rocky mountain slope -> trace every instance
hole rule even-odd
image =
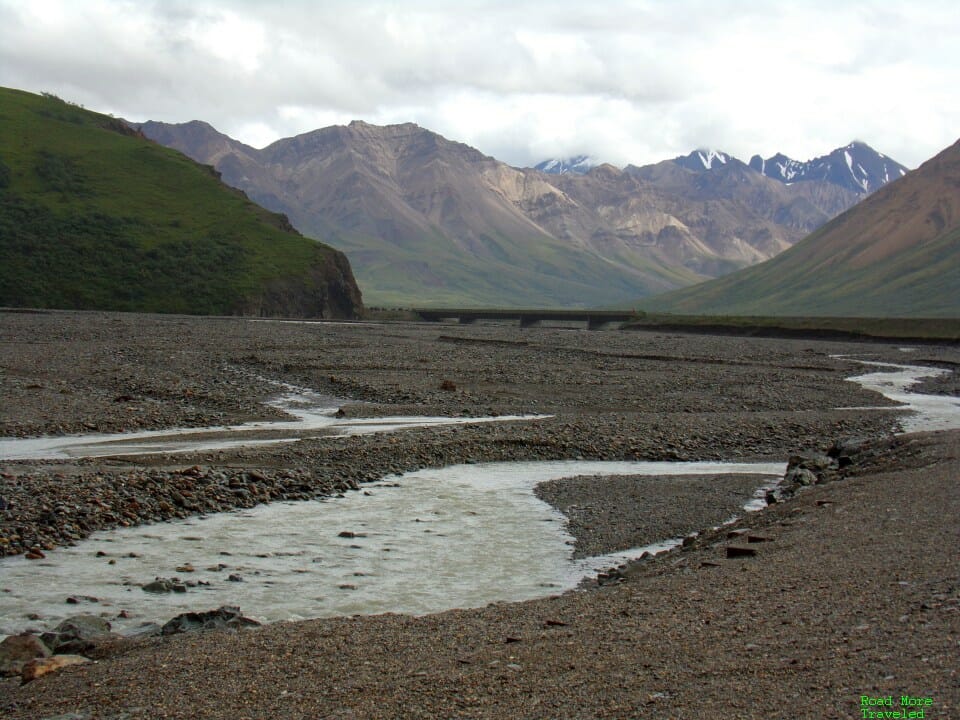
[[[809,315],[899,317],[960,317],[960,140],[895,183],[888,184],[782,254],[766,262],[713,281],[646,301],[645,308],[681,313],[744,315]]]
[[[352,317],[362,309],[360,293],[344,253],[299,235],[284,217],[262,210],[241,193],[221,183],[211,170],[152,142],[117,119],[81,109],[52,96],[43,97],[16,90],[0,90],[0,305],[73,309],[104,309],[201,314],[241,314],[323,317]]]
[[[145,135],[218,169],[224,179],[269,209],[287,214],[296,227],[347,252],[369,303],[380,305],[586,306],[627,304],[638,297],[689,285],[771,258],[857,200],[857,194],[820,182],[788,185],[757,173],[738,161],[723,164],[706,174],[671,163],[621,170],[608,165],[557,174],[514,168],[411,123],[384,127],[359,122],[319,130],[278,141],[260,150],[248,147],[199,122],[177,125],[149,122],[139,126]]]

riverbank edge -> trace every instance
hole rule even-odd
[[[817,528],[845,508],[873,518],[891,498],[890,478],[956,473],[960,430],[900,436],[864,455],[845,478],[855,483],[825,483],[797,495],[795,502],[779,503],[683,547],[631,565],[616,582],[589,593],[571,591],[553,600],[495,604],[485,609],[447,612],[420,618],[388,615],[275,624],[250,633],[213,632],[187,638],[128,641],[99,650],[96,664],[78,667],[21,688],[13,680],[1,681],[11,718],[35,718],[72,710],[78,719],[159,717],[155,700],[185,672],[195,672],[213,656],[222,657],[217,682],[253,688],[250,670],[258,667],[257,692],[243,700],[243,717],[267,717],[262,690],[269,688],[300,688],[298,681],[317,682],[316,669],[290,675],[276,652],[281,647],[289,659],[294,637],[310,637],[328,662],[316,691],[300,696],[299,711],[324,708],[319,717],[341,717],[334,708],[354,708],[343,717],[365,718],[430,716],[501,717],[510,707],[523,718],[545,717],[537,708],[551,696],[556,717],[626,717],[623,702],[632,703],[631,717],[660,716],[668,708],[677,718],[735,709],[737,718],[765,718],[789,700],[793,717],[849,716],[859,693],[886,694],[889,687],[933,696],[938,711],[947,713],[960,702],[959,686],[949,683],[922,622],[895,619],[905,601],[910,614],[939,612],[922,608],[908,587],[931,593],[917,578],[897,570],[919,552],[929,554],[926,535],[888,562],[891,578],[901,578],[892,620],[898,643],[923,649],[935,665],[898,654],[900,672],[883,680],[872,674],[885,665],[880,654],[887,631],[874,642],[865,633],[876,621],[863,607],[844,608],[832,605],[826,590],[839,580],[839,593],[857,584],[886,589],[890,578],[869,576],[853,581],[825,575],[822,584],[784,595],[775,592],[782,576],[795,583],[804,574],[787,562],[833,560],[837,535],[825,546]],[[562,637],[594,636],[589,628],[602,617],[622,637],[632,636],[645,616],[662,629],[664,641],[654,662],[634,666],[633,676],[647,691],[615,687],[624,681],[593,669],[600,660],[582,653],[578,640],[556,661]],[[699,617],[732,622],[725,645],[692,643],[690,652],[674,644],[691,627],[663,628],[661,614],[671,618],[692,602],[684,596],[666,603],[653,587],[688,587],[693,573],[748,580],[762,570],[774,574],[773,589],[731,605],[730,587],[694,587],[693,608]],[[738,624],[754,616],[775,622],[779,616],[800,621],[800,661],[768,676],[760,669],[771,662],[757,629]],[[227,717],[240,706],[212,712],[212,699],[199,694],[209,685],[202,670],[195,688],[163,707],[167,717]],[[805,640],[805,634],[857,634],[858,646],[842,646],[849,661],[826,663],[803,653],[827,652],[830,646]],[[364,638],[377,636],[394,627],[404,638],[402,647],[368,645]],[[725,546],[756,547],[765,562],[747,557],[722,560]],[[811,608],[792,610],[796,597],[809,597],[829,624],[809,623]],[[955,497],[956,489],[940,483],[932,496],[929,483],[919,499],[929,509],[945,491]],[[409,667],[409,650],[433,642],[434,651]],[[729,670],[715,683],[696,669],[716,667],[718,661]],[[266,650],[274,660],[262,666],[246,653]],[[630,618],[625,609],[615,612],[602,609],[631,607],[630,598],[645,598]],[[488,639],[471,651],[468,638],[477,633]],[[958,520],[945,517],[942,533],[949,535]],[[476,702],[468,708],[461,704],[465,687]],[[543,685],[549,673],[560,673],[564,681]],[[675,681],[677,651],[686,669]],[[379,695],[368,683],[387,682]],[[925,683],[915,678],[922,672],[934,673]],[[372,675],[358,663],[363,660],[377,671]],[[171,668],[165,673],[150,673],[157,666]],[[745,532],[764,539],[751,544]],[[849,506],[853,497],[871,501]],[[795,615],[781,609],[784,600]],[[955,612],[952,627],[960,630]]]

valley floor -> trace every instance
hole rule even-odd
[[[335,490],[344,479],[359,482],[386,472],[472,460],[562,458],[784,460],[795,451],[826,448],[838,436],[861,436],[881,439],[842,481],[819,485],[741,522],[762,538],[753,557],[726,558],[727,532],[708,534],[692,547],[629,566],[621,581],[545,599],[416,617],[390,615],[281,623],[242,633],[211,632],[106,645],[97,651],[97,661],[33,681],[0,680],[0,715],[6,718],[406,718],[861,717],[861,697],[932,697],[925,717],[948,718],[960,715],[960,596],[956,556],[960,524],[960,431],[889,438],[897,412],[855,409],[889,404],[844,379],[863,370],[840,355],[953,368],[960,357],[956,347],[926,346],[908,352],[891,345],[494,326],[305,324],[219,319],[72,313],[0,314],[0,436],[232,423],[274,415],[260,404],[282,381],[343,398],[347,415],[549,413],[536,422],[412,430],[389,436],[312,439],[289,445],[166,457],[68,461],[0,461],[0,495],[14,501],[0,515],[0,550],[13,554],[40,542],[51,547],[103,527],[225,509],[232,505]],[[255,494],[228,498],[197,491],[195,507],[171,501],[170,494],[194,464],[203,470],[256,471]],[[620,482],[553,488],[556,502],[615,507],[624,497]],[[628,542],[641,517],[598,533],[605,546]],[[926,384],[925,391],[956,394],[956,373]],[[598,542],[597,535],[571,525],[582,543]],[[89,495],[105,507],[79,516]],[[703,517],[691,509],[688,531],[700,530]],[[597,511],[595,523],[616,515]]]

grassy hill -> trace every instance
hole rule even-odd
[[[241,193],[222,184],[213,170],[143,138],[119,120],[85,110],[53,97],[0,88],[0,271],[0,306],[220,314],[353,316],[360,308],[360,294],[344,254],[297,234],[283,216],[261,209]]]
[[[713,281],[641,301],[641,308],[658,312],[715,315],[893,317],[960,318],[960,166],[960,140],[914,171],[885,187],[773,259]]]

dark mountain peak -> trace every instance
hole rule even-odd
[[[707,148],[700,148],[685,156],[679,156],[674,158],[673,162],[681,166],[691,170],[698,171],[709,170],[723,166],[736,159],[727,153]]]
[[[854,140],[844,146],[836,149],[827,154],[805,162],[796,161],[780,153],[764,160],[758,155],[751,158],[750,167],[763,174],[786,183],[800,182],[814,180],[826,181],[864,195],[870,194],[886,184],[900,178],[908,172],[907,168],[877,151],[861,140]]]

